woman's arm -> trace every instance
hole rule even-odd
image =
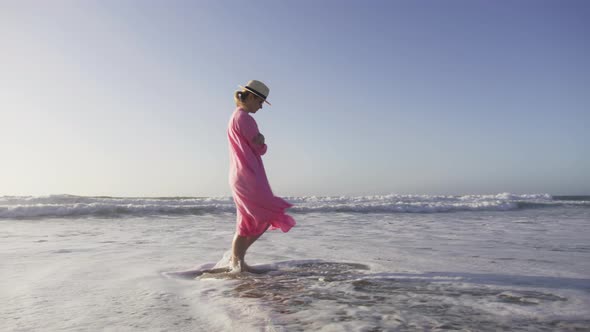
[[[258,127],[254,119],[250,116],[244,114],[239,117],[237,122],[238,128],[243,138],[247,140],[249,145],[256,154],[260,155],[264,155],[267,151],[267,147],[264,136],[259,132]]]
[[[264,136],[260,133],[259,133],[254,137],[253,141],[254,143],[259,145],[263,145],[265,144],[265,140]]]
[[[266,153],[266,146],[264,137],[258,129],[258,126],[252,117],[246,114],[240,114],[236,120],[237,129],[240,134],[248,143],[248,144],[256,154],[260,155],[260,156]]]
[[[252,139],[253,145],[252,143],[253,148],[259,155],[263,155],[266,153],[267,149],[267,145],[265,144],[265,140],[264,136],[260,133],[259,133]]]

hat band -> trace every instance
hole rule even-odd
[[[264,99],[268,98],[267,97],[261,93],[247,86],[244,88],[246,89],[260,97]]]

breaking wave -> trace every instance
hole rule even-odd
[[[354,213],[435,213],[465,211],[501,211],[558,206],[583,206],[590,207],[590,197],[576,196],[552,196],[548,194],[528,194],[522,195],[507,193],[491,195],[401,195],[396,194],[368,196],[319,196],[283,197],[295,206],[288,211],[294,213],[329,213],[333,212]],[[65,195],[52,195],[48,196],[0,196],[0,219],[27,219],[65,217],[111,217],[134,216],[169,216],[235,213],[235,206],[231,197],[162,197],[158,198],[92,197]]]

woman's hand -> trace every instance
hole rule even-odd
[[[265,140],[264,136],[260,133],[255,137],[254,136],[253,142],[256,144],[263,145],[265,144]]]

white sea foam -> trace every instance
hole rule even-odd
[[[270,267],[265,274],[235,274],[215,275],[195,280],[182,273],[183,278],[162,277],[172,271],[192,271],[227,264],[227,254],[235,228],[235,219],[229,214],[211,213],[163,218],[126,217],[122,218],[63,218],[28,220],[0,220],[0,271],[3,281],[0,286],[0,326],[7,331],[73,330],[138,331],[275,331],[462,330],[485,331],[510,330],[585,330],[590,323],[590,252],[588,226],[590,208],[553,205],[547,208],[500,211],[467,211],[459,213],[347,213],[321,212],[295,213],[296,227],[286,234],[277,231],[265,233],[249,250],[245,260],[253,267]],[[467,197],[394,196],[390,200],[411,202],[490,201],[498,197]],[[303,197],[296,204],[361,204],[378,201],[375,197],[314,198]],[[50,198],[34,198],[40,204],[58,204]],[[92,198],[93,202],[105,204],[108,198]],[[128,199],[143,204],[154,200]],[[528,197],[529,202],[547,197]],[[200,204],[204,199],[187,199]],[[61,197],[66,200],[79,200],[75,197]]]
[[[87,197],[67,195],[52,195],[50,196],[8,196],[0,197],[0,219],[21,219],[67,217],[109,217],[132,216],[169,216],[215,214],[236,212],[232,197],[131,198],[105,197]],[[507,193],[492,195],[401,195],[397,194],[366,196],[324,196],[284,197],[294,205],[290,212],[301,213],[324,213],[335,212],[358,213],[432,213],[462,211],[504,211],[566,204],[590,206],[590,201],[572,201],[554,200],[550,194],[528,194],[520,195]]]

